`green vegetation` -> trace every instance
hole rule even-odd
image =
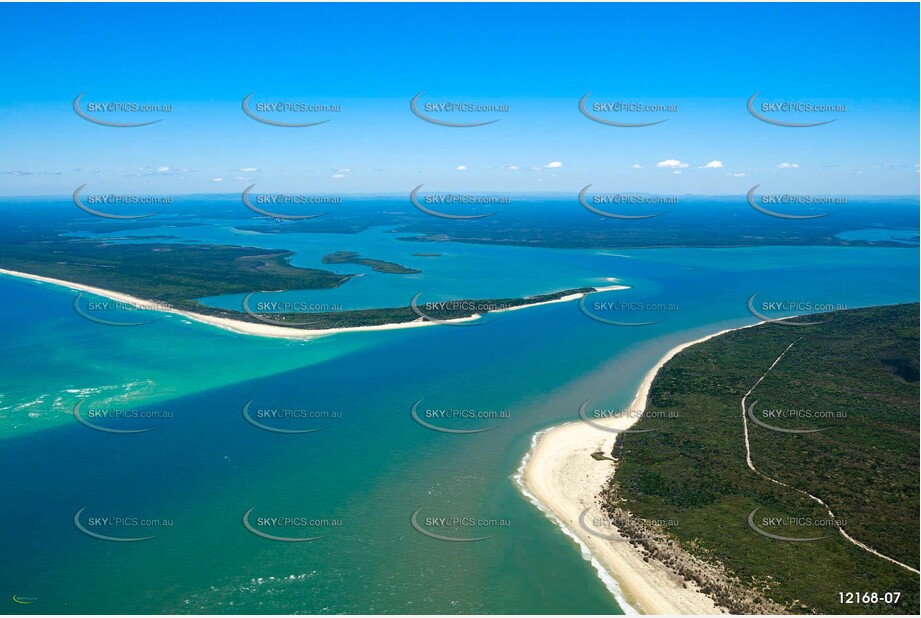
[[[348,263],[366,266],[377,272],[391,274],[417,274],[423,272],[420,270],[406,267],[396,263],[376,259],[362,258],[359,253],[348,251],[337,251],[323,257],[322,262],[325,264],[339,264]]]
[[[851,537],[913,568],[918,568],[919,513],[919,304],[833,312],[811,321],[828,320],[814,326],[794,327],[771,324],[735,331],[689,348],[665,364],[652,385],[648,410],[657,414],[641,418],[636,428],[658,431],[623,434],[612,454],[621,461],[609,487],[604,491],[608,512],[622,509],[637,517],[651,519],[671,518],[681,523],[668,531],[684,550],[709,564],[721,564],[726,572],[764,596],[793,612],[918,614],[919,606],[919,576],[848,543],[835,528],[806,525],[761,526],[770,533],[792,537],[829,537],[815,542],[786,542],[759,535],[748,526],[748,515],[758,507],[757,524],[765,517],[829,519],[822,506],[792,488],[801,489],[824,500]],[[782,433],[748,421],[753,463],[761,472],[791,486],[787,488],[764,479],[746,467],[741,399],[792,342],[793,346],[748,399],[758,420],[783,429],[826,429],[817,433]],[[840,592],[901,592],[899,603],[840,604]],[[779,417],[763,411],[782,411]]]
[[[0,254],[0,267],[121,292],[147,300],[154,300],[185,308],[200,307],[193,299],[211,296],[251,292],[255,290],[334,288],[348,281],[353,275],[293,267],[288,263],[294,253],[289,251],[215,245],[188,245],[169,243],[133,244],[109,244],[97,241],[63,241],[59,240],[6,245]]]
[[[556,300],[566,296],[593,292],[596,288],[578,288],[547,294],[523,298],[477,299],[461,299],[428,304],[418,300],[417,308],[425,317],[421,316],[409,305],[402,307],[339,311],[335,312],[267,313],[261,315],[261,322],[270,321],[281,326],[289,326],[293,328],[324,329],[382,325],[421,321],[440,321],[453,320],[510,308],[536,304]],[[201,307],[195,310],[204,313],[249,321],[257,321],[252,315]]]
[[[334,288],[348,281],[353,275],[291,266],[289,262],[294,252],[217,245],[151,244],[109,244],[104,242],[80,240],[49,240],[5,245],[0,252],[0,268],[49,277],[128,294],[147,301],[154,301],[201,314],[255,323],[269,322],[294,328],[323,329],[390,324],[425,320],[411,306],[339,311],[252,314],[245,311],[242,302],[239,311],[206,306],[197,300],[204,297],[255,292],[265,290],[297,290]],[[581,288],[524,298],[474,299],[455,300],[419,306],[419,310],[433,320],[451,320],[498,310],[550,301],[573,294],[593,292],[595,288]],[[388,272],[417,272],[395,264],[374,260],[365,260],[376,264],[373,268],[392,268]],[[339,252],[332,255],[351,259],[358,254]]]
[[[573,195],[571,199],[556,197],[531,201],[518,198],[508,208],[501,208],[496,216],[467,221],[461,226],[447,226],[440,218],[425,216],[400,228],[404,240],[422,242],[437,241],[556,248],[734,247],[745,246],[859,246],[918,247],[917,199],[901,199],[849,198],[848,204],[819,212],[829,212],[831,216],[803,221],[791,221],[765,215],[754,210],[743,197],[708,197],[687,195],[678,197],[678,203],[661,207],[647,206],[625,206],[606,210],[634,215],[665,213],[658,217],[628,221],[606,218],[592,213],[580,206]],[[905,236],[899,240],[849,240],[840,236],[844,232],[863,229],[902,230]]]

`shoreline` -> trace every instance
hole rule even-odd
[[[596,505],[598,495],[617,468],[613,463],[591,459],[592,452],[610,453],[617,433],[603,431],[579,420],[537,431],[514,477],[520,491],[540,510],[580,546],[583,557],[591,562],[605,586],[610,590],[625,613],[643,613],[655,615],[709,615],[725,613],[706,595],[690,587],[685,588],[684,581],[663,565],[645,561],[644,556],[628,542],[606,539],[605,536],[619,536],[615,527],[605,520],[603,524],[593,520],[591,526],[593,534],[579,523],[580,516],[588,509]],[[661,368],[677,354],[694,345],[733,331],[749,328],[764,323],[760,321],[754,324],[724,330],[672,347],[644,377],[627,410],[645,411],[652,383]],[[593,420],[594,424],[621,431],[628,429],[639,420],[640,416],[626,415],[622,417]]]
[[[0,274],[31,281],[44,283],[88,293],[138,307],[157,306],[155,311],[179,316],[192,321],[208,325],[239,334],[272,338],[305,340],[349,332],[365,332],[393,330],[474,321],[489,313],[497,313],[580,299],[584,294],[572,294],[556,299],[481,313],[476,313],[470,316],[435,322],[425,321],[421,318],[412,321],[377,325],[316,329],[312,330],[248,322],[227,318],[213,316],[167,307],[155,301],[150,301],[119,292],[49,277],[0,268]],[[595,292],[601,292],[628,289],[628,286],[611,285],[595,288]]]

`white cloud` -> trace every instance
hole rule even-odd
[[[506,166],[506,168],[507,170],[516,171],[520,169],[520,167],[516,165],[508,165],[510,166]]]
[[[456,167],[457,172],[458,171],[465,171],[469,168],[465,165],[460,165]]]
[[[657,162],[656,166],[660,168],[687,168],[689,165],[678,160],[672,159]]]
[[[338,170],[340,174],[341,173],[348,173],[352,171],[352,169],[350,168],[342,168]]]
[[[702,166],[699,167],[709,169],[714,169],[723,168],[724,166],[723,162],[718,160],[713,160]]]
[[[145,166],[137,168],[137,172],[133,175],[138,176],[162,176],[169,175],[176,176],[180,174],[196,172],[189,168],[174,168],[170,166],[149,167]]]
[[[680,174],[683,172],[679,170],[675,170],[671,173],[676,174]]]
[[[784,162],[776,165],[777,168],[782,169],[795,169],[800,167],[801,166],[797,163]]]
[[[643,167],[643,165],[636,163],[638,164],[633,164],[631,167],[635,169],[642,169]]]
[[[557,161],[553,161],[543,166],[547,169],[551,169],[560,168],[563,166],[562,162]]]
[[[727,173],[726,176],[737,177],[745,177],[747,173],[741,172],[735,172],[733,173]]]
[[[331,178],[337,179],[344,178],[345,176],[345,174],[340,173],[336,173],[331,176]]]
[[[246,167],[248,168],[242,168],[236,171],[245,172],[255,172],[259,170],[256,168],[250,167]]]
[[[217,177],[212,179],[212,182],[222,182],[223,180],[223,178],[221,177]]]

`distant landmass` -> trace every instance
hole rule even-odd
[[[341,207],[321,218],[302,221],[279,220],[255,215],[240,204],[239,196],[176,196],[174,203],[159,207],[157,216],[135,221],[116,221],[88,217],[67,198],[5,198],[0,201],[0,244],[52,239],[63,233],[134,231],[163,227],[187,227],[207,224],[194,218],[232,222],[236,231],[269,234],[301,234],[318,233],[352,235],[374,227],[387,227],[406,242],[448,241],[465,243],[531,246],[554,248],[608,249],[656,247],[832,246],[919,247],[917,213],[919,205],[918,197],[852,197],[846,203],[812,209],[828,216],[805,220],[791,220],[768,216],[752,208],[743,196],[734,197],[678,196],[678,203],[659,208],[628,206],[619,207],[623,214],[662,214],[648,219],[626,220],[605,217],[586,210],[573,195],[569,200],[563,197],[511,196],[511,203],[498,209],[496,215],[476,220],[452,221],[420,213],[405,199],[390,197],[346,199]],[[241,218],[248,218],[250,223],[239,223]]]

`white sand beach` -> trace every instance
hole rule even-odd
[[[600,516],[597,497],[615,469],[614,461],[592,459],[591,454],[599,451],[610,454],[616,435],[579,420],[543,431],[534,437],[532,449],[525,457],[516,479],[523,493],[589,551],[602,578],[613,577],[617,587],[610,586],[632,608],[644,613],[659,615],[704,615],[724,613],[705,595],[689,586],[685,589],[683,580],[658,563],[644,561],[642,554],[629,543],[620,540],[615,528]],[[651,385],[658,371],[673,357],[686,348],[735,329],[728,329],[672,348],[647,374],[628,409],[634,411],[645,410]],[[639,418],[639,414],[628,414],[621,417],[592,420],[594,424],[618,430],[629,429]],[[579,522],[580,515],[591,506],[590,525],[583,527]]]
[[[366,332],[413,328],[449,323],[460,323],[478,320],[485,314],[478,313],[467,317],[435,322],[427,321],[422,318],[409,322],[376,325],[322,329],[306,329],[262,323],[256,323],[206,315],[165,306],[154,301],[146,300],[122,293],[73,282],[0,268],[0,274],[54,285],[99,296],[137,307],[144,308],[154,307],[154,310],[184,317],[189,320],[209,325],[240,334],[266,337],[305,340],[347,332]],[[491,313],[521,309],[561,302],[566,302],[582,298],[584,294],[579,293],[565,296],[557,299],[492,311]],[[597,288],[597,292],[627,289],[627,286],[613,285]]]
[[[553,300],[543,301],[542,302],[492,310],[488,313],[498,313],[526,309],[533,307],[564,302],[582,299],[587,294],[581,293],[575,293],[558,298]],[[600,292],[624,290],[629,289],[629,286],[619,285],[608,285],[610,286],[596,287],[594,293]]]

